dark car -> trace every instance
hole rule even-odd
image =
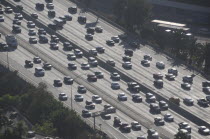
[[[67,55],[67,59],[72,61],[76,60],[76,57],[74,53],[70,53],[68,54]]]
[[[47,3],[46,6],[48,9],[54,9],[54,7],[53,3]]]
[[[38,41],[36,37],[29,37],[29,43],[33,44],[37,44]]]
[[[155,113],[159,113],[157,114],[161,113],[161,110],[158,104],[154,103],[151,103],[150,106],[150,111]]]
[[[73,14],[77,13],[77,7],[76,6],[72,6],[68,8],[68,12]]]
[[[111,46],[114,46],[115,42],[112,40],[107,40],[106,43],[107,44]]]
[[[154,123],[157,125],[165,125],[165,120],[164,122],[163,118],[159,117],[155,117],[157,118],[154,118]]]
[[[56,79],[55,81],[54,79],[54,86],[59,87],[63,86],[62,85],[62,81],[60,79]]]
[[[181,87],[186,90],[190,90],[191,88],[191,84],[190,84],[186,82],[184,83],[183,84],[182,82]]]
[[[39,37],[39,41],[42,43],[48,43],[48,38],[44,35],[40,35]]]
[[[133,95],[132,96],[132,100],[135,102],[142,102],[142,98],[139,94],[135,94]]]
[[[69,63],[68,66],[69,69],[72,70],[76,70],[77,69],[77,65],[74,63]]]
[[[210,81],[205,81],[203,82],[202,83],[202,87],[210,87]]]
[[[12,27],[12,32],[17,33],[21,33],[21,29],[20,26],[14,24]]]
[[[13,9],[11,7],[7,6],[6,8],[5,6],[5,13],[9,14],[13,13]]]
[[[38,30],[38,34],[41,35],[46,35],[46,31],[42,28],[39,28]]]
[[[124,54],[129,56],[132,57],[133,55],[133,50],[129,49],[125,49],[124,52]]]
[[[153,76],[154,79],[163,79],[163,75],[160,73],[154,73]]]
[[[51,70],[52,69],[52,65],[48,63],[43,63],[43,68],[46,70]]]
[[[35,28],[35,23],[32,21],[28,21],[27,23],[27,27],[30,28]]]
[[[91,34],[87,34],[86,33],[85,38],[90,41],[91,40],[93,40],[93,35]]]
[[[138,43],[133,41],[134,42],[131,42],[129,43],[131,47],[136,48],[140,47],[139,46]]]
[[[5,51],[9,49],[9,47],[6,43],[0,42],[0,50],[3,51],[1,50]]]
[[[32,17],[35,19],[38,19],[38,14],[36,13],[32,13],[31,16]]]
[[[104,74],[100,71],[96,71],[94,72],[97,78],[99,79],[104,78]]]
[[[87,21],[86,16],[79,16],[78,18],[78,22],[82,23],[86,23],[86,19]]]
[[[59,43],[60,39],[55,35],[51,35],[51,42]]]
[[[48,13],[48,17],[54,18],[56,16],[56,12],[53,10],[49,10]]]
[[[83,85],[79,85],[78,88],[77,92],[78,91],[80,93],[86,93],[87,91],[87,90]]]
[[[200,98],[202,99],[198,99],[197,101],[200,106],[204,107],[208,107],[209,106],[209,102],[204,98]]]
[[[111,66],[115,67],[115,63],[114,60],[110,59],[105,62]]]
[[[74,81],[74,79],[69,76],[65,76],[64,79],[64,83],[67,84],[72,85]]]
[[[163,87],[163,80],[159,79],[154,81],[154,85],[161,88]]]
[[[58,43],[52,42],[50,44],[50,48],[54,50],[58,50],[59,48],[59,47]]]
[[[90,28],[86,28],[88,29],[86,30],[88,34],[90,34],[94,35],[95,31],[96,30],[92,27],[88,27]]]
[[[34,7],[38,10],[44,10],[45,5],[42,3],[36,3],[36,7]]]
[[[92,82],[96,82],[97,80],[97,78],[95,74],[88,74],[87,77],[88,80]]]
[[[162,111],[163,110],[168,110],[169,106],[168,105],[165,101],[161,100],[160,102],[159,100],[159,105]]]
[[[140,85],[139,85],[135,82],[128,82],[127,85],[128,85],[128,89],[131,91],[138,92],[140,91]]]
[[[142,59],[141,64],[146,67],[150,67],[150,61],[148,60],[143,60]]]
[[[96,50],[100,53],[104,53],[105,52],[105,48],[104,48],[100,46],[99,46],[95,48],[97,49]]]
[[[41,58],[37,57],[34,57],[33,60],[33,62],[37,64],[41,63]]]
[[[29,60],[25,60],[25,66],[28,67],[32,68],[33,66],[33,62]]]
[[[112,72],[114,73],[111,73],[111,79],[115,81],[119,81],[121,79],[120,75],[116,72]]]
[[[64,16],[67,22],[68,21],[72,21],[72,16],[68,14],[64,15]]]
[[[71,43],[69,42],[65,42],[64,41],[63,46],[65,50],[69,51],[73,50],[73,47]]]
[[[122,59],[124,62],[130,62],[131,61],[131,57],[126,55],[127,56],[123,56]]]

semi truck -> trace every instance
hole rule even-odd
[[[6,35],[5,38],[6,42],[8,46],[13,48],[17,48],[18,44],[16,37],[13,35]]]

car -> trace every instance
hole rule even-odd
[[[80,102],[84,100],[84,97],[80,94],[76,94],[74,97],[75,102],[76,101],[79,101]]]
[[[68,12],[69,12],[73,14],[77,13],[77,6],[72,6],[68,8]]]
[[[29,37],[29,43],[33,44],[37,44],[38,41],[36,37]]]
[[[102,33],[103,32],[103,28],[101,26],[97,26],[96,25],[95,30],[97,33]]]
[[[54,23],[49,23],[48,26],[49,28],[56,31],[58,28],[58,26]]]
[[[147,139],[159,139],[159,135],[157,131],[153,129],[148,129],[147,131],[148,137],[147,135]]]
[[[95,109],[95,103],[94,103],[90,101],[92,103],[87,103],[87,102],[86,100],[86,104],[85,108],[88,109]]]
[[[210,81],[205,81],[203,82],[202,83],[202,87],[210,87]]]
[[[150,67],[150,61],[148,60],[143,60],[142,59],[141,64],[146,67]]]
[[[191,88],[191,84],[190,84],[186,82],[185,82],[181,84],[181,87],[186,90],[190,90]]]
[[[112,72],[110,75],[112,80],[119,81],[121,79],[120,75],[116,72]]]
[[[97,56],[97,50],[95,49],[90,49],[89,51],[89,55],[90,54],[94,56]]]
[[[35,9],[36,7],[36,9],[41,11],[44,10],[45,5],[42,3],[36,3]]]
[[[168,105],[165,101],[161,100],[160,102],[159,100],[159,105],[162,111],[163,110],[168,110],[169,106]]]
[[[36,31],[33,29],[29,29],[29,31],[28,35],[31,36],[36,36]]]
[[[8,14],[9,14],[13,13],[13,9],[11,7],[7,6],[6,8],[5,6],[4,12]]]
[[[145,59],[143,60],[147,60],[152,61],[152,56],[148,54],[145,54],[143,58]]]
[[[130,125],[127,123],[121,122],[120,125],[120,130],[124,131],[125,132],[131,132],[131,125]]]
[[[126,97],[125,93],[119,93],[118,96],[118,100],[123,101],[127,101],[127,95]]]
[[[67,22],[68,21],[72,21],[72,16],[69,14],[68,14],[64,15],[64,16]]]
[[[132,129],[136,131],[141,130],[141,126],[139,122],[135,121],[134,121],[130,123],[132,124],[131,125]]]
[[[182,122],[178,124],[179,128],[180,131],[180,129],[184,129],[187,130],[190,134],[191,132],[191,127],[188,123],[184,122]]]
[[[23,10],[23,6],[19,4],[17,6],[16,4],[16,9],[22,11]]]
[[[39,35],[39,42],[42,43],[48,43],[48,38],[44,35],[40,34],[42,35]]]
[[[25,60],[25,66],[28,67],[32,68],[33,66],[33,62],[29,60]]]
[[[97,78],[100,79],[104,78],[104,76],[103,72],[99,71],[95,71],[94,73]]]
[[[27,27],[30,28],[35,28],[35,23],[32,21],[28,21],[27,23]]]
[[[86,62],[82,62],[84,63],[81,63],[81,68],[84,70],[89,70],[90,69],[90,65]]]
[[[99,47],[96,47],[97,52],[100,53],[105,53],[105,48],[101,46],[97,46]]]
[[[131,61],[131,57],[126,55],[122,57],[122,60],[125,62],[130,62]]]
[[[131,49],[125,49],[124,52],[124,54],[129,56],[132,57],[133,55],[133,50]]]
[[[65,76],[63,79],[65,84],[72,85],[74,81],[74,79],[69,76]]]
[[[0,10],[0,14],[4,14],[4,11],[1,7]]]
[[[86,93],[87,91],[87,90],[83,85],[79,85],[78,88],[77,92],[78,91],[80,93]]]
[[[165,122],[162,117],[157,117],[155,118],[154,119],[154,123],[157,125],[165,125]]]
[[[66,24],[66,20],[67,21],[65,16],[59,16],[59,19],[62,21],[63,25]]]
[[[135,102],[139,102],[137,103],[142,102],[142,97],[138,94],[134,94],[132,96],[132,100]]]
[[[97,78],[95,74],[94,73],[91,73],[87,74],[87,80],[93,82],[97,82]]]
[[[109,104],[105,104],[104,106],[104,110],[106,114],[107,112],[110,113],[116,113],[116,108],[115,108]]]
[[[166,79],[171,80],[175,80],[176,76],[175,75],[171,73],[166,73],[168,74],[165,74]]]
[[[40,67],[36,67],[35,70],[35,75],[38,76],[44,76],[45,74],[45,70],[44,69]]]
[[[165,66],[164,62],[161,61],[156,63],[156,67],[160,69],[164,69],[165,67]]]
[[[156,102],[156,97],[151,93],[146,93],[146,100],[153,103]]]
[[[85,38],[90,41],[93,40],[93,35],[91,34],[87,34],[86,33]]]
[[[21,33],[21,29],[20,26],[14,24],[12,27],[12,32],[17,33]]]
[[[55,8],[54,7],[53,3],[48,3],[47,2],[46,7],[51,10]]]
[[[39,28],[38,30],[38,34],[41,35],[46,35],[46,31],[42,28]]]
[[[148,139],[144,136],[138,136],[137,139]]]
[[[102,103],[102,98],[97,95],[93,95],[92,97],[92,101],[98,104]]]
[[[199,126],[198,128],[198,132],[203,135],[210,135],[210,131],[209,128],[208,128],[205,126]]]
[[[9,47],[6,43],[0,42],[0,51],[5,51],[9,49]]]
[[[210,87],[209,86],[207,87],[203,87],[202,90],[204,93],[210,93]]]
[[[112,90],[113,89],[117,89],[115,90],[120,89],[120,87],[119,83],[115,82],[112,82],[111,85]]]
[[[101,116],[103,119],[111,119],[111,114],[106,114],[102,113]]]
[[[112,40],[108,40],[107,39],[106,44],[110,46],[114,46],[115,44],[116,43]]]
[[[121,119],[119,117],[115,116],[114,119],[113,123],[115,127],[116,126],[120,126],[121,122]]]
[[[94,35],[95,31],[96,30],[92,27],[88,27],[86,30],[87,33],[93,35]]]
[[[68,96],[64,93],[60,93],[59,96],[59,100],[66,101],[68,98]]]
[[[140,85],[139,85],[135,82],[127,82],[128,88],[129,90],[134,92],[137,93],[140,91]]]
[[[98,61],[93,57],[88,57],[88,63],[93,67],[97,67],[98,65]]]
[[[20,13],[15,13],[15,17],[13,18],[20,20],[22,20],[23,19],[23,15]]]
[[[58,87],[62,87],[62,81],[59,79],[55,79],[54,82],[54,86]]]
[[[21,20],[17,19],[14,19],[13,22],[13,24],[20,25],[21,25]]]
[[[77,65],[74,63],[68,63],[68,68],[71,70],[76,70],[77,69]]]
[[[74,49],[74,53],[76,56],[77,57],[82,58],[83,56],[83,52],[82,51],[78,49]]]
[[[67,55],[67,59],[72,61],[76,60],[76,57],[74,53],[70,53],[68,54]]]
[[[56,14],[55,10],[49,10],[48,13],[48,17],[53,18],[57,15]]]
[[[209,106],[209,102],[204,98],[201,98],[197,100],[198,104],[203,107],[208,107]]]
[[[54,50],[58,50],[59,48],[59,47],[58,43],[52,42],[50,44],[50,48]]]
[[[132,66],[131,62],[127,61],[127,62],[122,63],[122,67],[126,69],[132,69]]]
[[[190,106],[194,105],[194,101],[191,97],[187,97],[183,99],[183,102],[187,105],[192,105]]]
[[[150,111],[154,113],[160,114],[161,112],[161,110],[158,104],[156,103],[150,103]]]
[[[116,43],[119,43],[120,40],[118,36],[115,36],[111,37],[111,39],[112,40]]]
[[[71,43],[69,42],[63,42],[63,46],[65,50],[69,51],[73,50],[73,47]]]
[[[37,64],[41,63],[41,58],[40,58],[36,56],[36,57],[33,58],[33,62]]]
[[[206,100],[210,102],[210,95],[207,95],[206,98]]]
[[[174,74],[172,75],[178,76],[178,70],[175,68],[169,68],[168,71],[169,74]]]
[[[121,34],[117,36],[122,40],[126,40],[128,37],[128,35],[124,33],[125,34]]]
[[[129,45],[134,48],[139,48],[139,44],[137,42],[133,41],[134,42],[130,42]]]
[[[85,24],[87,19],[86,16],[78,16],[78,22]]]
[[[163,75],[160,73],[154,73],[153,76],[154,79],[163,79]]]
[[[185,76],[181,79],[183,79],[183,82],[192,83],[193,83],[193,77],[190,75],[186,75],[188,76]]]
[[[106,62],[107,64],[113,67],[115,67],[115,63],[114,60],[110,59],[109,58]]]
[[[46,70],[51,70],[52,69],[52,65],[46,62],[43,63],[43,68]]]
[[[91,117],[92,115],[92,113],[90,111],[86,110],[82,110],[82,116],[85,117]]]
[[[161,88],[163,87],[163,80],[159,79],[157,80],[155,80],[154,83],[155,86]]]
[[[171,114],[167,113],[164,115],[164,120],[168,122],[173,122],[174,120],[174,118]]]
[[[180,105],[180,98],[176,97],[171,97],[170,96],[169,101],[177,105]]]
[[[38,19],[38,14],[36,13],[32,13],[31,16],[32,18],[37,19]]]
[[[59,43],[60,39],[55,35],[51,35],[51,42]]]

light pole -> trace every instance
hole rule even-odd
[[[72,82],[71,87],[71,111],[73,108],[73,95],[72,88],[73,84]],[[81,77],[82,76],[87,74],[85,73],[83,74],[81,74],[77,76],[74,78],[73,77],[73,81],[74,83],[74,79],[75,81],[76,79]]]
[[[7,50],[7,61],[8,71],[9,69],[9,55]]]

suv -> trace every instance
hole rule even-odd
[[[77,12],[77,6],[72,6],[68,8],[68,12],[72,14],[78,13]]]
[[[70,78],[72,77],[66,76],[64,78],[64,83],[67,84],[72,85],[74,81],[74,79]]]
[[[52,69],[52,65],[46,62],[47,63],[43,63],[43,68],[46,70],[51,70]]]
[[[97,78],[95,74],[88,74],[87,77],[88,80],[93,82],[97,82]]]
[[[150,106],[150,111],[155,113],[159,113],[157,114],[161,113],[161,110],[158,104],[156,103],[151,103]]]
[[[44,76],[45,74],[45,70],[43,68],[39,67],[38,67],[36,68],[35,69],[35,75],[38,76]]]
[[[62,81],[60,79],[56,79],[55,81],[54,79],[54,86],[58,87],[62,87]]]
[[[25,66],[28,67],[32,68],[33,66],[33,62],[29,60],[25,60]]]
[[[78,18],[78,22],[83,23],[85,24],[87,19],[86,20],[86,16],[79,16]]]

